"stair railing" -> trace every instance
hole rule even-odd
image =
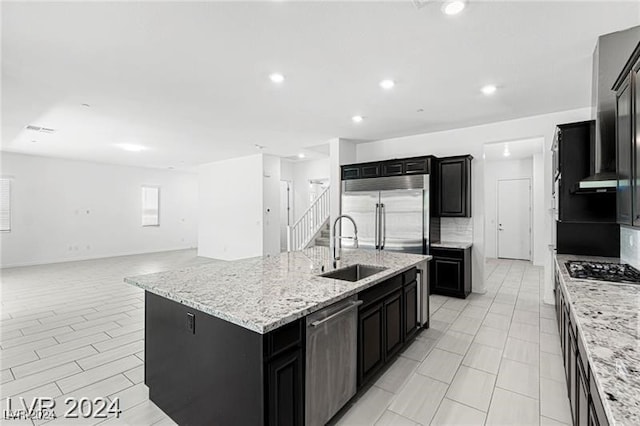
[[[329,187],[326,187],[312,203],[309,207],[293,225],[287,227],[287,251],[298,251],[307,247],[325,224],[329,218],[330,212],[329,202],[330,198]]]

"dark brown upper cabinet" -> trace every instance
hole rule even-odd
[[[438,196],[438,212],[440,217],[471,217],[471,162],[473,157],[469,155],[452,157],[439,159],[437,168],[439,181]]]
[[[617,222],[622,225],[640,227],[640,186],[638,182],[640,175],[640,58],[640,42],[634,50],[612,88],[616,93],[616,162],[618,179],[617,190]]]
[[[381,163],[382,171],[382,176],[395,176],[404,174],[404,162],[401,160],[392,160]]]

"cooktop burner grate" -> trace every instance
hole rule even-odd
[[[623,283],[640,284],[640,271],[627,264],[600,262],[576,261],[569,261],[565,263],[571,277],[577,279],[597,280]]]

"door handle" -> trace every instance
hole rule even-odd
[[[381,245],[381,249],[385,249],[384,248],[386,241],[386,216],[385,205],[381,204],[382,227],[381,232],[382,241]]]
[[[379,249],[379,205],[380,204],[376,203],[375,217],[375,221],[374,240],[375,249]]]
[[[349,311],[354,308],[363,304],[365,302],[362,300],[358,300],[353,302],[352,302],[346,307],[337,312],[336,312],[321,320],[318,320],[311,323],[311,327],[317,327]]]
[[[499,231],[503,231],[504,229],[501,224],[499,224],[498,229]]]

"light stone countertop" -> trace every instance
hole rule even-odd
[[[441,241],[436,243],[431,243],[430,246],[434,248],[442,248],[459,249],[463,250],[469,248],[473,246],[473,242],[457,242],[445,241]]]
[[[556,263],[560,272],[560,283],[567,295],[576,319],[578,331],[585,345],[590,366],[595,374],[597,387],[608,417],[611,424],[629,426],[640,424],[640,285],[574,279],[570,277],[564,262],[570,260],[610,262],[620,263],[618,258],[591,257],[568,255],[556,255]]]
[[[356,264],[382,266],[388,269],[356,282],[350,282],[317,276],[333,269],[329,249],[325,247],[313,247],[303,251],[225,262],[215,262],[182,269],[124,278],[126,282],[158,295],[259,333],[263,334],[366,289],[388,278],[416,266],[423,267],[432,256],[357,249],[343,249],[338,268]]]

